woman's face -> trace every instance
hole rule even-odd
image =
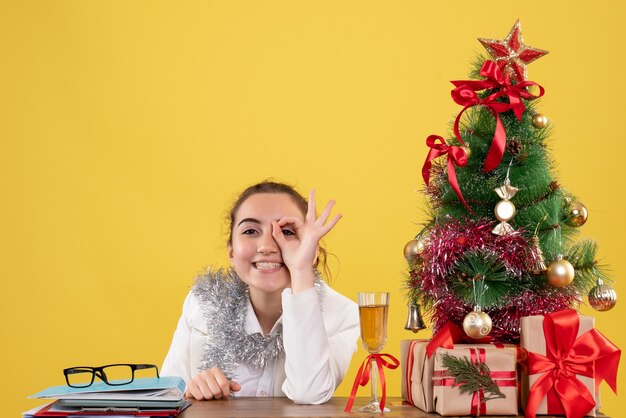
[[[231,243],[228,247],[229,258],[237,274],[250,288],[251,292],[275,293],[280,292],[290,285],[290,272],[284,264],[280,250],[272,235],[272,221],[276,221],[286,216],[298,217],[304,220],[304,215],[289,195],[282,193],[259,193],[251,196],[242,203],[236,213],[234,218]],[[287,239],[295,239],[295,229],[289,225],[284,225],[281,230]]]

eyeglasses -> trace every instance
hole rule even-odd
[[[156,372],[156,377],[159,378],[158,366],[151,364],[112,364],[98,367],[83,367],[85,366],[67,368],[63,370],[66,380],[68,386],[76,388],[88,387],[92,385],[96,376],[106,384],[112,386],[126,385],[134,381],[135,375],[135,371],[141,370],[152,369]]]

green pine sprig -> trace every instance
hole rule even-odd
[[[523,284],[518,280],[510,280],[507,276],[506,268],[498,255],[489,251],[475,250],[467,253],[454,264],[453,274],[450,278],[450,287],[455,294],[468,305],[473,306],[478,305],[484,308],[503,306],[507,301],[506,295],[522,291]]]
[[[494,399],[507,397],[500,390],[497,385],[490,376],[490,369],[486,363],[480,361],[474,363],[466,357],[458,358],[447,353],[441,355],[442,366],[446,367],[455,379],[455,387],[458,387],[461,393],[465,393],[472,394],[482,389],[485,394],[484,401]]]

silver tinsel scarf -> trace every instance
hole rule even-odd
[[[264,335],[260,333],[247,334],[245,330],[245,322],[248,308],[249,294],[248,286],[243,282],[232,269],[220,269],[212,270],[208,269],[206,273],[198,276],[192,290],[201,303],[206,318],[208,334],[201,369],[205,370],[215,367],[221,369],[226,377],[230,379],[235,378],[234,371],[241,364],[246,364],[258,368],[263,368],[268,361],[284,354],[284,349],[282,337],[282,322],[278,324],[270,335]],[[315,286],[322,304],[325,284],[316,270]]]

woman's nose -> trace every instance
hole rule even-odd
[[[270,231],[263,234],[258,242],[258,246],[257,251],[259,253],[275,253],[279,251],[279,248]]]

